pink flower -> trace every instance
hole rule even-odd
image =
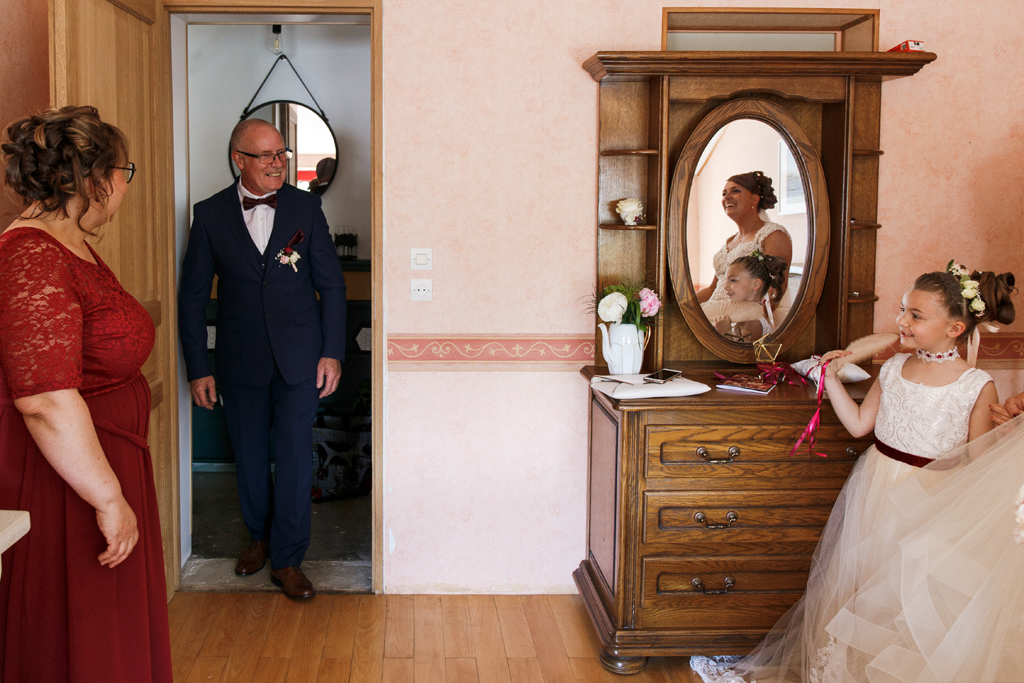
[[[642,317],[651,317],[657,314],[661,307],[661,303],[656,293],[648,288],[644,288],[639,292],[641,312]]]

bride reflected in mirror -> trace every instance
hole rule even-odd
[[[750,255],[755,251],[781,259],[786,265],[786,272],[774,302],[776,310],[787,301],[788,264],[792,261],[793,245],[792,238],[784,226],[770,221],[765,211],[774,207],[778,201],[770,178],[758,170],[729,177],[722,192],[722,205],[726,214],[736,225],[738,230],[712,258],[715,274],[709,286],[697,292],[696,296],[711,321],[712,304],[719,306],[730,299],[726,291],[726,270],[737,258]]]

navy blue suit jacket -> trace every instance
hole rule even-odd
[[[270,383],[275,363],[288,385],[313,379],[321,356],[344,361],[346,320],[346,290],[343,272],[322,210],[320,197],[285,184],[277,193],[278,200],[272,232],[266,251],[260,255],[244,222],[236,184],[195,205],[192,225],[183,264],[178,303],[179,329],[189,382],[212,374],[207,358],[207,334],[205,317],[214,275],[218,277],[218,316],[215,360],[219,379],[244,386],[264,386]],[[297,272],[274,258],[301,229],[304,238],[292,247],[301,256],[296,264]]]

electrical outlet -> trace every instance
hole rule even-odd
[[[411,301],[432,301],[432,280],[428,279],[411,279]]]

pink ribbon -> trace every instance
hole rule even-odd
[[[814,447],[820,425],[825,375],[827,367],[831,360],[827,360],[821,368],[817,390],[817,408],[811,419],[791,451],[790,456],[796,455],[799,448],[806,438],[807,441],[807,455],[813,454],[822,457],[827,457],[827,454],[815,451]]]
[[[757,367],[764,381],[779,384],[783,382],[796,386],[805,386],[807,382],[791,365],[781,362],[774,363],[758,363]]]

